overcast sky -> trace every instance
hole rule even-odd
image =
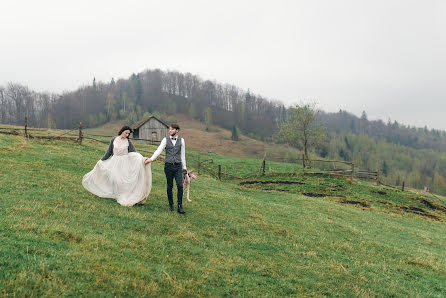
[[[270,0],[236,0],[143,0],[139,1],[87,0],[0,0],[0,86],[13,81],[24,84],[36,91],[60,92],[73,90],[82,85],[91,84],[93,78],[104,82],[129,76],[147,69],[175,70],[181,72],[190,72],[202,78],[235,85],[273,100],[279,100],[288,105],[309,100],[317,102],[320,108],[328,112],[335,112],[341,109],[360,115],[365,109],[369,119],[395,120],[405,124],[446,130],[446,0]]]

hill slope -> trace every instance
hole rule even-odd
[[[231,140],[231,132],[215,124],[210,131],[206,131],[206,127],[204,123],[193,119],[183,114],[177,113],[174,117],[181,128],[180,135],[184,137],[186,141],[186,148],[201,152],[212,152],[228,156],[252,158],[262,158],[266,152],[268,159],[274,160],[293,159],[298,159],[301,155],[300,151],[287,145],[280,145],[273,143],[269,143],[256,140],[243,135],[239,137],[239,141],[235,141]],[[120,128],[124,125],[130,125],[122,119],[117,121],[109,122],[99,127],[95,128],[85,129],[86,133],[104,135],[115,135]]]
[[[83,189],[80,182],[83,175],[90,171],[107,146],[87,141],[81,146],[71,142],[26,140],[21,137],[0,135],[0,233],[2,241],[0,248],[0,291],[1,295],[140,296],[147,295],[208,296],[238,295],[247,296],[318,296],[325,295],[348,296],[444,296],[446,269],[445,252],[446,240],[444,216],[437,211],[441,221],[426,219],[415,214],[401,214],[378,212],[336,203],[332,200],[302,196],[299,192],[267,191],[261,189],[240,187],[235,181],[220,182],[203,173],[191,187],[192,202],[185,204],[186,216],[167,212],[164,176],[161,163],[153,163],[153,189],[145,205],[129,208],[119,206],[114,200],[95,197]],[[155,149],[137,144],[138,151]]]

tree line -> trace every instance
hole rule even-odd
[[[371,171],[379,170],[381,179],[385,184],[401,186],[404,181],[406,186],[421,189],[426,186],[435,193],[446,194],[446,153],[432,150],[433,149],[416,149],[403,145],[394,143],[390,143],[383,139],[377,141],[374,137],[364,134],[359,135],[343,131],[339,134],[331,133],[327,142],[322,148],[319,148],[319,154],[323,157],[335,160],[353,161],[356,168]]]
[[[235,126],[244,133],[264,138],[272,135],[276,128],[276,123],[281,122],[286,114],[286,107],[278,101],[271,101],[261,96],[252,94],[233,85],[227,84],[220,84],[214,81],[204,80],[189,73],[183,74],[178,72],[155,70],[147,70],[138,74],[134,74],[128,79],[113,80],[108,83],[98,82],[94,79],[91,85],[83,86],[72,92],[66,92],[60,95],[34,92],[27,87],[19,84],[11,83],[0,89],[1,111],[2,115],[0,119],[1,123],[21,124],[26,114],[30,125],[45,127],[55,127],[63,129],[72,128],[82,121],[86,127],[93,127],[117,119],[125,119],[131,124],[149,114],[157,113],[163,116],[168,116],[178,112],[188,114],[193,118],[205,122],[217,124],[228,129]]]
[[[358,117],[346,111],[341,110],[336,113],[331,113],[319,112],[318,118],[330,132],[338,133],[345,132],[357,135],[367,135],[374,138],[377,141],[384,141],[391,143],[407,146],[416,149],[433,149],[431,150],[446,152],[446,131],[425,128],[420,128],[408,126],[389,119],[386,123],[381,120],[368,120],[367,113],[363,110],[362,116]]]

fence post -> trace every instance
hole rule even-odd
[[[302,155],[302,162],[303,172],[305,175],[305,158],[303,153]]]
[[[79,136],[78,141],[80,146],[82,143],[83,134],[82,129],[82,122],[80,122],[79,127]]]
[[[221,165],[218,165],[218,180],[221,181]]]
[[[402,184],[402,191],[404,191],[405,185],[405,181],[403,181]]]
[[[24,130],[25,138],[29,137],[28,136],[27,127],[27,117],[25,116],[24,126]]]
[[[351,178],[353,181],[354,177],[354,164],[352,161],[351,166]]]
[[[262,175],[266,174],[265,173],[266,162],[264,159],[262,162]]]
[[[379,187],[380,184],[380,181],[379,170],[377,170],[376,174],[377,173],[376,183]]]

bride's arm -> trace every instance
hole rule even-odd
[[[107,160],[112,154],[113,156],[113,142],[115,138],[116,137],[113,137],[110,142],[107,152],[106,151],[105,155],[100,159],[104,161]]]
[[[136,150],[134,146],[130,140],[129,138],[128,142],[129,142],[128,150],[129,154],[131,152],[136,152]]]

